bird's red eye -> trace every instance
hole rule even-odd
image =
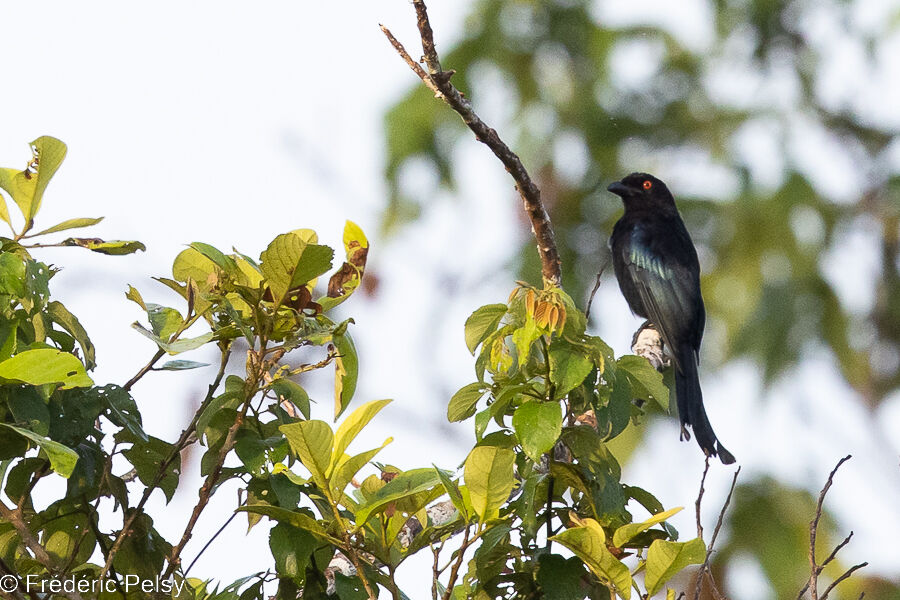
[[[643,183],[642,187],[646,190],[650,190],[652,187],[652,182],[648,180],[645,180]]]

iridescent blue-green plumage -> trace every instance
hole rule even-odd
[[[705,323],[705,311],[700,289],[698,257],[689,234],[677,210],[673,197],[663,182],[646,173],[634,173],[607,188],[622,198],[625,208],[624,216],[615,224],[610,241],[615,274],[622,292],[633,312],[651,322],[659,332],[673,359],[677,403],[683,436],[690,438],[687,426],[693,430],[698,443],[708,456],[718,456],[724,464],[733,463],[735,459],[717,440],[704,409],[698,374],[699,351]]]

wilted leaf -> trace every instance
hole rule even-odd
[[[138,241],[133,241],[113,240],[107,241],[97,238],[69,238],[60,243],[64,246],[76,246],[85,248],[95,252],[110,255],[125,255],[140,251],[146,251],[145,245]]]

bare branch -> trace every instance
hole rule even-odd
[[[868,565],[868,562],[864,562],[853,566],[850,568],[837,578],[827,587],[820,600],[825,600],[830,592],[841,582],[846,579],[855,571],[864,567]]]
[[[699,492],[695,504],[696,517],[697,533],[697,537],[702,539],[703,535],[703,528],[701,520],[701,504],[705,489],[704,487],[706,478],[709,470],[710,464],[709,456],[706,456],[704,470],[701,479]]]
[[[809,579],[797,596],[798,600],[803,597],[804,593],[809,590],[811,600],[824,600],[835,586],[848,577],[855,571],[867,565],[867,562],[858,564],[850,568],[828,586],[822,596],[818,596],[818,577],[827,565],[834,560],[838,552],[849,543],[853,535],[852,531],[843,541],[838,544],[821,564],[817,563],[815,555],[818,527],[822,514],[825,497],[833,483],[834,477],[841,466],[850,459],[852,455],[848,455],[840,459],[829,475],[825,484],[819,494],[814,517],[810,523],[810,545],[809,549],[810,575]]]
[[[709,571],[709,565],[716,541],[723,523],[725,514],[730,503],[734,492],[741,467],[738,467],[734,474],[730,489],[723,506],[720,512],[709,545],[708,543],[705,559],[697,576],[694,595],[694,600],[699,600],[702,589],[703,577],[708,574],[712,590],[718,599],[724,598],[723,597]],[[704,471],[704,478],[705,480],[706,471]],[[699,515],[698,517],[698,526],[699,524]]]
[[[440,64],[433,38],[433,33],[427,13],[427,9],[423,0],[413,0],[426,64],[429,72],[410,56],[403,46],[385,26],[380,28],[397,52],[429,89],[456,111],[478,140],[487,145],[513,178],[527,214],[531,221],[542,264],[542,274],[545,285],[561,286],[561,264],[550,221],[542,203],[539,189],[527,172],[518,156],[504,143],[495,130],[488,126],[474,111],[471,104],[450,81],[454,71],[444,71]]]

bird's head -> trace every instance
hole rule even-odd
[[[637,209],[648,208],[670,209],[675,207],[674,199],[664,182],[649,174],[635,172],[625,177],[621,180],[614,182],[608,186],[607,190],[621,197],[626,209],[633,208]]]

